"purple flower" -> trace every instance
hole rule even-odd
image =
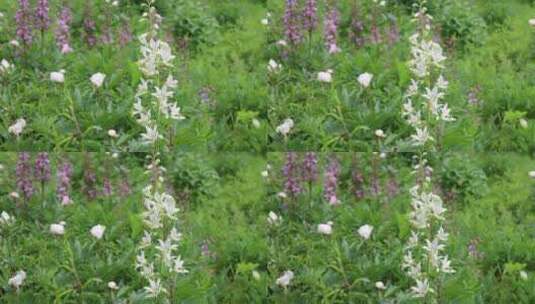
[[[302,168],[302,180],[306,182],[315,182],[317,178],[317,162],[318,164],[316,153],[312,152],[307,152],[303,161]]]
[[[44,152],[40,152],[37,156],[35,163],[34,170],[34,176],[36,180],[42,183],[44,183],[50,180],[51,175],[50,166],[50,162],[49,158],[48,153]]]
[[[113,35],[111,29],[112,28],[108,25],[106,25],[102,30],[102,32],[100,38],[100,42],[105,45],[114,43],[113,42]]]
[[[113,190],[112,189],[112,185],[109,178],[108,177],[104,177],[103,182],[103,189],[102,191],[104,196],[108,197],[112,195]]]
[[[387,183],[387,191],[389,198],[394,198],[399,192],[399,185],[397,182],[396,177],[392,174]]]
[[[283,168],[283,174],[286,179],[284,185],[284,189],[285,193],[293,197],[297,196],[302,190],[298,179],[297,156],[296,152],[288,152],[287,155],[286,162]]]
[[[89,47],[93,47],[97,44],[96,31],[96,26],[95,22],[89,12],[90,11],[86,11],[85,16],[83,22],[83,33],[84,39],[86,43]]]
[[[128,182],[127,177],[124,177],[124,178],[123,182],[122,180],[119,186],[119,192],[121,196],[125,197],[129,195],[130,195],[131,191],[130,186]]]
[[[19,155],[16,167],[16,182],[18,190],[23,194],[25,201],[32,197],[33,192],[33,188],[31,176],[30,154],[27,152],[20,152]]]
[[[370,41],[373,44],[378,44],[382,42],[382,39],[380,30],[375,19],[375,17],[373,17],[372,20],[370,32],[371,32]]]
[[[332,157],[330,162],[324,174],[324,197],[327,202],[332,205],[336,205],[340,203],[337,197],[337,192],[336,194],[337,189],[338,177],[340,173],[340,168],[338,160],[334,157]]]
[[[125,46],[132,41],[132,33],[130,27],[128,23],[124,22],[119,32],[119,43],[121,46]]]
[[[337,44],[337,35],[339,19],[339,12],[334,4],[327,14],[324,23],[324,38],[325,44],[327,49],[330,54],[337,53],[341,51]]]
[[[283,19],[284,23],[286,40],[292,45],[296,45],[300,43],[302,39],[301,29],[299,25],[299,16],[297,12],[297,0],[286,0],[286,5],[284,17]]]
[[[366,41],[364,37],[364,32],[365,30],[363,21],[361,20],[361,16],[357,6],[354,6],[353,10],[352,11],[352,18],[351,22],[349,36],[350,34],[350,39],[356,46],[360,48],[364,46]]]
[[[27,46],[31,44],[33,40],[32,30],[31,25],[31,16],[30,5],[28,0],[19,0],[19,8],[16,13],[15,18],[17,28],[16,29],[16,34],[18,38],[23,44]]]
[[[392,45],[396,44],[400,39],[400,31],[396,21],[395,18],[392,18],[391,21],[390,27],[389,27],[387,35],[389,44]]]
[[[93,169],[88,166],[87,166],[84,171],[84,192],[87,197],[92,200],[96,198],[97,197],[96,182],[97,180],[96,175]]]
[[[56,191],[58,199],[63,205],[69,204],[70,200],[69,191],[70,184],[72,173],[72,165],[68,161],[64,161],[58,168],[57,175],[57,187]]]
[[[317,4],[316,0],[307,0],[305,4],[305,7],[303,13],[303,30],[308,31],[310,35],[316,29],[318,24],[317,15]]]
[[[71,9],[65,5],[62,9],[58,19],[58,26],[56,30],[56,43],[61,52],[61,53],[65,54],[73,51],[70,45],[70,24],[72,20]]]
[[[352,179],[354,191],[354,194],[357,199],[363,199],[365,195],[364,186],[364,177],[360,169],[356,163],[355,162],[352,174]]]
[[[35,14],[35,25],[37,29],[43,32],[47,30],[48,29],[50,25],[49,10],[49,5],[48,0],[38,0],[36,9]]]

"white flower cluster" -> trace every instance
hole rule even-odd
[[[176,215],[179,211],[174,198],[164,191],[164,177],[159,173],[167,171],[160,165],[158,147],[156,143],[163,136],[158,132],[158,127],[165,127],[164,118],[166,123],[184,119],[177,104],[171,101],[178,83],[169,72],[164,76],[165,70],[172,66],[173,56],[169,45],[165,42],[158,39],[156,31],[159,27],[160,17],[153,6],[155,0],[148,0],[148,13],[143,15],[149,18],[151,29],[149,33],[140,36],[142,58],[139,62],[140,69],[147,79],[142,79],[137,90],[133,113],[139,123],[145,128],[145,133],[141,135],[143,143],[154,146],[151,163],[147,168],[147,172],[152,174],[152,184],[143,189],[143,222],[147,228],[139,246],[139,250],[136,260],[136,268],[149,284],[144,288],[148,297],[155,298],[165,295],[172,294],[169,289],[175,288],[176,276],[188,272],[181,257],[177,253],[182,234],[178,232],[177,225],[178,219]],[[149,107],[143,105],[144,98],[150,100]],[[167,79],[162,84],[159,79]],[[174,299],[166,299],[169,304]]]
[[[175,226],[177,219],[175,215],[180,211],[176,206],[174,198],[167,193],[155,191],[153,187],[149,185],[143,190],[145,211],[143,215],[144,222],[149,229],[144,231],[144,236],[139,247],[139,252],[136,259],[136,268],[141,274],[149,282],[149,286],[145,287],[148,297],[155,298],[161,294],[169,291],[162,285],[162,280],[171,277],[175,274],[183,274],[188,272],[180,255],[175,255],[182,237]],[[154,236],[161,236],[165,235],[164,239],[159,239],[153,241]]]
[[[454,272],[448,256],[444,253],[448,236],[443,227],[445,210],[441,197],[434,193],[432,180],[428,173],[433,171],[427,161],[427,148],[433,149],[432,145],[426,145],[440,136],[436,130],[437,123],[443,123],[455,120],[451,116],[447,104],[441,102],[445,95],[448,85],[442,74],[445,57],[439,44],[433,41],[428,21],[432,19],[423,8],[416,14],[416,18],[422,22],[421,31],[411,37],[412,51],[412,60],[408,63],[415,78],[412,82],[405,96],[406,100],[403,107],[402,114],[410,125],[415,128],[415,134],[411,135],[411,139],[414,146],[420,147],[420,155],[414,168],[414,172],[420,176],[420,181],[410,190],[412,211],[410,213],[410,220],[413,230],[406,246],[402,267],[415,283],[411,288],[412,295],[417,298],[427,298],[436,293],[443,275]]]
[[[153,145],[158,140],[163,138],[157,127],[162,127],[162,119],[169,121],[177,121],[185,119],[176,103],[172,101],[178,83],[169,70],[173,65],[174,56],[168,43],[159,39],[155,30],[158,29],[155,19],[159,20],[160,18],[151,2],[149,5],[149,13],[147,14],[152,30],[148,33],[140,35],[139,40],[141,44],[141,58],[138,63],[140,69],[146,79],[142,79],[137,89],[133,113],[136,118],[137,122],[145,128],[145,133],[142,134],[142,142],[147,145]],[[164,83],[160,83],[160,79],[166,79]],[[167,77],[161,74],[167,74]]]
[[[415,146],[422,146],[435,139],[429,133],[431,128],[438,122],[448,122],[456,120],[451,115],[450,110],[447,103],[442,103],[444,96],[449,84],[442,74],[444,67],[443,63],[446,59],[443,53],[442,47],[432,39],[432,35],[429,26],[423,26],[422,31],[416,33],[410,37],[412,59],[409,62],[409,67],[415,78],[411,80],[411,84],[408,89],[405,95],[405,100],[402,111],[404,117],[407,121],[415,130],[415,134],[411,136],[412,141]],[[417,19],[431,20],[431,17],[426,14],[425,8],[422,8],[416,15]]]

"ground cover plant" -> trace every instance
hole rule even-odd
[[[171,0],[0,0],[0,303],[535,303],[535,208],[535,139],[533,79],[535,35],[535,2],[524,0]]]

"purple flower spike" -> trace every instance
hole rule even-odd
[[[19,193],[20,191],[26,201],[31,198],[34,189],[32,183],[31,175],[30,154],[26,152],[20,152],[18,160],[16,167],[16,182]]]
[[[32,22],[31,16],[30,5],[28,0],[19,0],[19,8],[16,13],[15,18],[17,28],[16,29],[16,34],[19,40],[26,46],[32,45],[33,38],[31,24],[31,20]]]
[[[339,163],[337,159],[333,157],[330,162],[325,172],[324,181],[324,197],[327,202],[332,205],[336,205],[340,203],[337,197],[337,192],[336,194],[337,189],[338,177],[340,173],[340,168]]]
[[[339,20],[339,13],[336,7],[333,5],[331,9],[328,12],[325,19],[324,38],[325,44],[328,51],[331,54],[337,53],[341,51],[337,44],[337,35]]]
[[[96,26],[95,22],[89,14],[87,12],[83,22],[83,33],[84,39],[86,43],[89,47],[93,47],[97,44],[96,31]]]
[[[303,181],[308,182],[315,182],[317,178],[317,158],[316,153],[312,152],[307,152],[304,159],[302,167],[302,177]]]
[[[70,45],[70,24],[72,20],[71,9],[65,5],[62,9],[58,19],[58,27],[56,30],[56,43],[61,53],[65,54],[73,51]]]
[[[58,168],[57,175],[57,189],[56,191],[58,199],[64,206],[70,204],[71,200],[69,195],[69,191],[72,173],[72,165],[68,161],[64,161]]]
[[[49,4],[48,0],[38,0],[35,15],[35,24],[36,28],[42,32],[46,31],[50,26],[49,9]]]
[[[48,182],[50,179],[51,175],[50,166],[50,162],[49,158],[48,153],[44,152],[40,152],[37,156],[35,163],[34,172],[34,176],[36,180],[42,183]]]
[[[297,176],[298,172],[297,163],[297,154],[294,152],[287,153],[287,157],[285,165],[283,169],[283,174],[286,179],[284,186],[285,193],[293,197],[297,196],[302,190]]]
[[[303,14],[303,29],[311,34],[317,27],[318,23],[317,14],[317,1],[315,0],[307,0]]]
[[[109,178],[105,177],[103,181],[103,188],[102,192],[104,196],[108,197],[112,195],[113,191],[112,189],[112,185]]]
[[[287,0],[286,5],[284,17],[283,22],[284,20],[285,32],[286,39],[291,45],[296,45],[300,43],[302,39],[301,29],[299,25],[299,17],[297,11],[297,0]]]

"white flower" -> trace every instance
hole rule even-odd
[[[284,136],[285,136],[290,132],[294,125],[294,121],[290,118],[288,118],[284,120],[283,123],[276,128],[276,132],[281,134]]]
[[[25,126],[26,126],[26,122],[24,118],[18,118],[15,123],[8,128],[8,132],[9,132],[15,135],[15,136],[19,136],[22,132]]]
[[[377,289],[384,290],[386,289],[386,287],[382,281],[377,281],[375,284],[375,286]]]
[[[373,74],[368,73],[364,73],[358,76],[358,82],[365,88],[369,87],[373,78]]]
[[[281,286],[285,288],[289,285],[291,281],[294,277],[294,273],[292,271],[288,270],[283,273],[283,275],[276,280],[276,284]]]
[[[319,224],[317,227],[317,229],[318,233],[326,235],[331,235],[332,233],[332,222],[329,222],[325,224]]]
[[[109,289],[116,290],[120,289],[119,288],[117,284],[115,283],[117,282],[111,281],[109,283],[108,281],[108,285],[107,283]]]
[[[525,129],[529,128],[528,127],[528,121],[526,119],[522,118],[519,122],[521,127]]]
[[[528,21],[528,22],[530,26],[535,27],[535,18],[533,18]]]
[[[317,80],[321,82],[329,83],[332,82],[332,70],[328,70],[324,72],[319,72],[317,75]]]
[[[148,297],[152,298],[156,298],[161,293],[167,293],[167,291],[161,284],[160,279],[156,279],[156,280],[149,279],[149,286],[147,286],[144,288],[147,293],[148,293]]]
[[[11,45],[15,47],[19,47],[20,45],[20,43],[16,40],[12,40],[8,43]]]
[[[51,224],[50,227],[50,233],[54,234],[55,235],[64,235],[65,231],[64,222],[60,222],[62,223],[55,224]]]
[[[280,40],[275,43],[279,46],[280,46],[284,47],[288,45],[286,41],[284,40]]]
[[[261,24],[267,26],[269,24],[269,20],[266,18],[264,18],[261,20]]]
[[[1,73],[5,73],[10,72],[13,68],[14,70],[14,66],[7,61],[8,60],[2,59],[0,63],[0,71]]]
[[[254,270],[253,269],[252,274],[253,278],[257,281],[259,281],[261,277],[260,273],[258,271]]]
[[[115,131],[117,130],[111,129],[109,130],[108,131],[108,136],[109,136],[113,138],[117,138],[118,136],[117,132]]]
[[[282,221],[282,217],[281,217],[272,211],[270,211],[268,215],[267,220],[270,225],[279,225]]]
[[[385,134],[383,130],[379,129],[375,131],[375,136],[379,138],[385,138]]]
[[[50,75],[50,80],[54,82],[63,83],[65,80],[64,75],[65,71],[63,70],[61,70],[57,72],[51,72]]]
[[[275,60],[271,59],[270,58],[267,68],[270,73],[279,73],[282,69],[282,65],[276,62]]]
[[[434,291],[430,288],[429,283],[427,279],[423,279],[425,280],[416,280],[416,286],[411,287],[411,289],[413,292],[415,297],[420,298],[424,298],[429,292],[433,292]]]
[[[535,171],[531,171],[528,173],[529,177],[530,177],[535,179]]]
[[[362,226],[358,229],[358,234],[363,238],[366,240],[368,240],[370,237],[374,228],[373,226],[367,224]]]
[[[11,198],[18,199],[20,196],[18,192],[13,191],[13,193],[12,191],[9,195]]]
[[[7,212],[3,211],[2,211],[0,215],[0,225],[8,225],[12,224],[15,220],[13,216],[9,215]]]
[[[428,131],[427,127],[423,127],[425,128],[416,128],[416,134],[411,135],[411,139],[413,140],[413,144],[416,146],[420,146],[425,145],[425,143],[433,139],[430,135]]]
[[[265,178],[267,178],[269,176],[269,172],[266,170],[265,170],[261,172],[261,176]]]
[[[283,199],[287,198],[287,194],[284,192],[280,192],[276,194],[278,195],[277,196],[282,199]]]
[[[184,267],[184,262],[181,258],[181,256],[177,256],[174,262],[174,268],[173,270],[177,273],[186,273],[190,272]]]
[[[100,239],[102,238],[104,233],[106,229],[106,227],[102,225],[98,224],[100,225],[95,225],[95,226],[91,228],[90,232],[92,236],[98,239]]]
[[[520,275],[521,279],[525,281],[528,280],[528,274],[527,272],[522,270],[521,272],[520,270]]]
[[[252,120],[252,124],[255,128],[259,129],[257,128],[260,128],[261,124],[259,120],[255,118],[253,118]]]
[[[8,284],[11,285],[17,289],[19,289],[22,285],[24,281],[26,278],[26,272],[22,270],[20,270],[12,277],[8,280]]]
[[[98,88],[102,86],[103,83],[106,76],[105,74],[98,72],[100,73],[96,73],[91,76],[90,80],[94,86]]]

